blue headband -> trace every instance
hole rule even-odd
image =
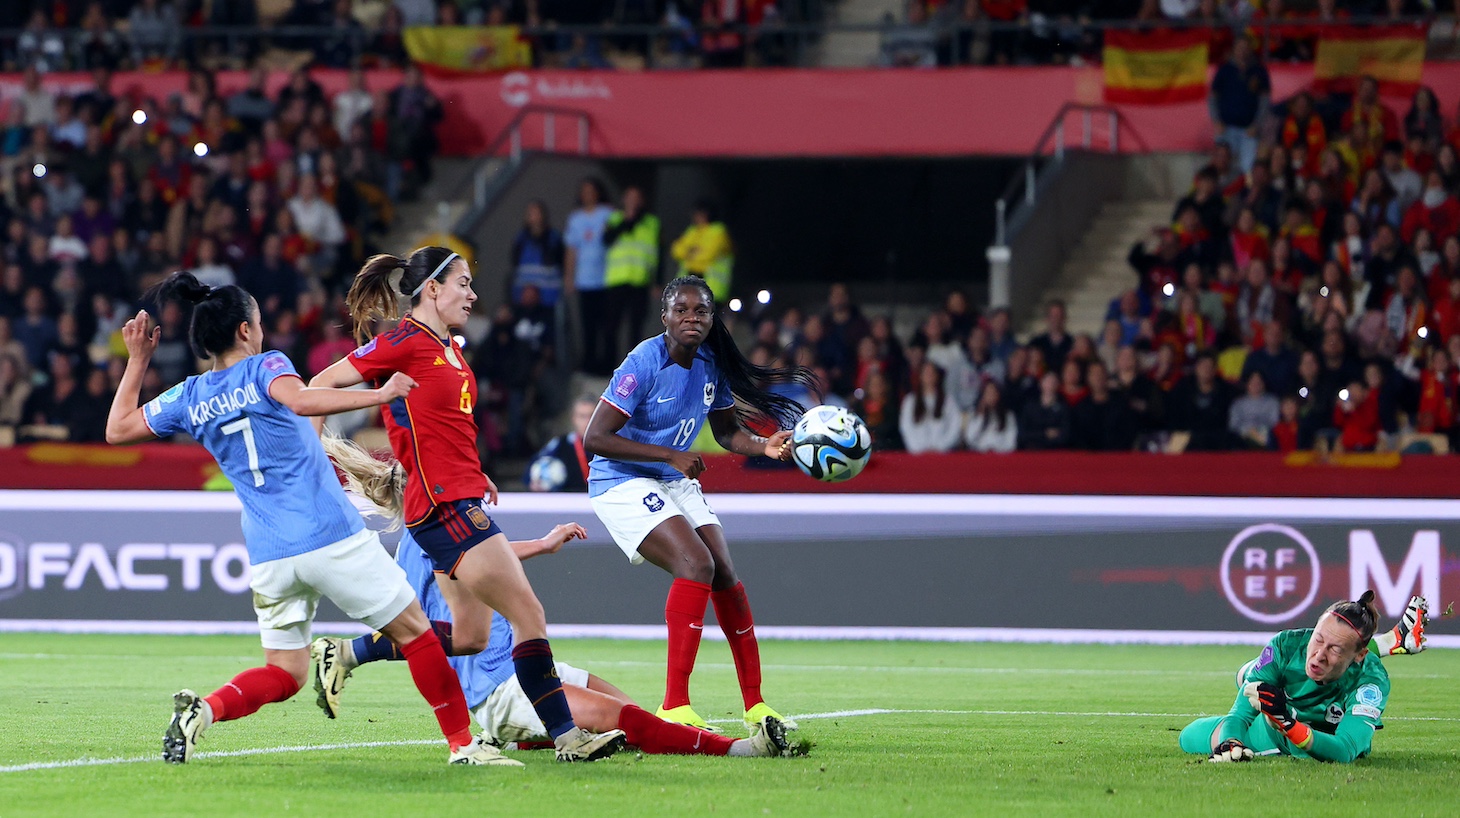
[[[448,265],[459,257],[458,253],[452,252],[441,262],[431,275],[425,279],[410,293],[410,297],[413,298],[420,294],[428,282],[436,278]]]

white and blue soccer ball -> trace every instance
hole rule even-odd
[[[823,482],[840,482],[851,479],[861,472],[870,458],[872,441],[870,432],[861,418],[844,408],[827,405],[821,405],[808,410],[794,428],[791,439],[793,459],[799,468],[808,475]]]
[[[560,490],[567,480],[567,468],[561,460],[550,456],[545,456],[539,458],[532,463],[529,470],[529,484],[532,491],[544,491],[548,492]]]

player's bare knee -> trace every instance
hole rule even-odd
[[[711,584],[715,576],[715,564],[707,552],[703,554],[683,554],[678,561],[677,570],[674,574],[676,578],[707,584]]]

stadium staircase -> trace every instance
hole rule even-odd
[[[823,67],[842,68],[866,67],[875,63],[880,49],[881,36],[876,30],[842,30],[834,28],[826,33],[821,43],[819,64]],[[896,20],[902,20],[904,4],[898,0],[843,0],[828,7],[828,23],[844,25],[862,25],[879,24],[888,13]]]
[[[1127,262],[1127,256],[1133,243],[1150,235],[1153,228],[1169,222],[1173,202],[1165,198],[1110,201],[1102,207],[1091,225],[1069,255],[1047,293],[1047,299],[1062,299],[1067,305],[1067,330],[1075,334],[1088,334],[1099,340],[1109,302],[1137,283],[1136,275]],[[1036,309],[1028,315],[1018,331],[1027,335],[1036,334],[1044,330],[1043,311]]]

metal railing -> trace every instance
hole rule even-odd
[[[995,202],[995,246],[1007,246],[1009,237],[1010,207],[1022,203],[1025,208],[1034,208],[1038,194],[1040,173],[1050,162],[1057,164],[1063,160],[1067,149],[1101,150],[1100,136],[1104,136],[1104,151],[1111,153],[1119,153],[1122,126],[1143,153],[1149,151],[1149,147],[1117,108],[1111,106],[1065,103],[1042,134],[1020,171],[1012,175],[1004,191]],[[1079,141],[1072,144],[1067,135],[1070,114],[1079,114]]]
[[[582,110],[549,106],[524,106],[498,134],[483,152],[484,160],[476,170],[473,182],[473,206],[476,211],[488,205],[490,180],[502,171],[493,160],[499,156],[505,147],[508,162],[515,165],[521,161],[524,152],[562,153],[558,148],[557,123],[559,117],[570,118],[576,122],[576,156],[588,156],[591,151],[592,120],[590,115]],[[541,147],[536,149],[524,147],[523,126],[531,117],[542,117]]]

